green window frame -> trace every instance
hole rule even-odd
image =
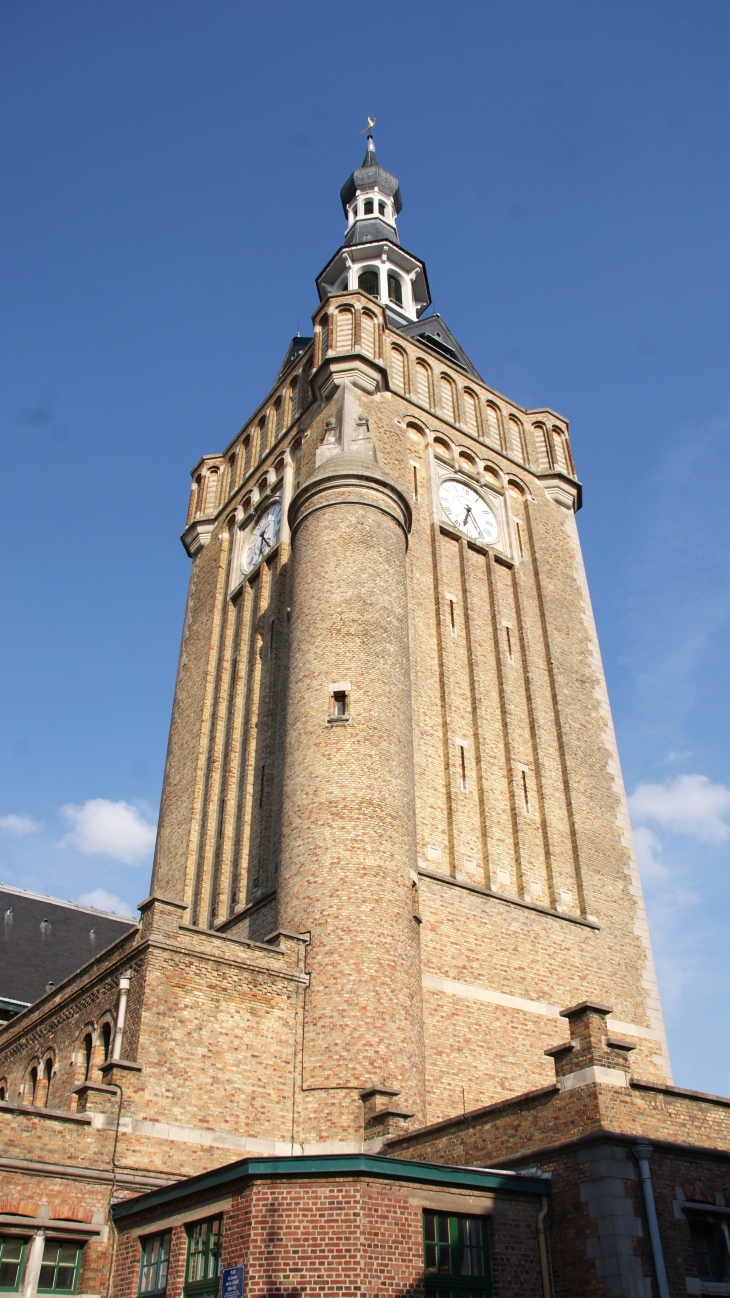
[[[77,1290],[83,1250],[83,1243],[48,1238],[45,1243],[37,1290],[38,1294],[51,1293],[75,1294]]]
[[[142,1252],[141,1254],[138,1295],[153,1296],[166,1294],[170,1254],[171,1229],[140,1240]]]
[[[424,1210],[423,1217],[424,1262],[426,1295],[432,1298],[491,1298],[492,1290],[487,1219],[483,1218]]]
[[[378,271],[372,268],[368,268],[360,273],[358,277],[358,288],[363,292],[375,298],[379,298],[379,276]]]
[[[185,1298],[218,1298],[221,1266],[221,1251],[222,1217],[218,1216],[189,1224],[187,1228],[188,1241],[184,1287],[183,1292]]]
[[[0,1292],[17,1292],[21,1285],[23,1275],[26,1251],[29,1240],[23,1236],[0,1236]]]
[[[690,1220],[690,1230],[698,1277],[703,1280],[719,1282],[726,1281],[730,1276],[730,1240],[728,1236],[728,1225],[715,1219],[708,1217]]]

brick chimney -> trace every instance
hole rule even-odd
[[[629,1052],[635,1049],[635,1043],[614,1034],[607,1023],[611,1008],[596,1002],[585,1001],[561,1011],[560,1016],[568,1019],[571,1039],[544,1051],[545,1055],[553,1057],[557,1082],[563,1091],[594,1083],[619,1086],[628,1086],[630,1074]]]

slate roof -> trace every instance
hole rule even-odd
[[[398,326],[403,333],[426,344],[433,352],[453,364],[457,365],[475,378],[484,381],[439,314],[435,313],[411,323]]]
[[[3,1018],[23,1008],[45,994],[49,984],[57,985],[135,926],[135,921],[59,899],[41,895],[0,884],[0,1013]]]
[[[305,350],[313,340],[312,337],[303,337],[298,334],[294,337],[289,345],[280,369],[276,377],[275,384],[277,383]]]
[[[361,168],[354,170],[341,189],[340,194],[343,210],[347,216],[347,208],[358,189],[366,189],[376,186],[381,193],[393,198],[396,215],[402,210],[402,199],[398,179],[379,164],[376,154],[372,137],[368,137],[367,151]]]

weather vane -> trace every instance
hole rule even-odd
[[[377,118],[372,118],[368,116],[367,120],[367,124],[365,128],[359,134],[365,134],[369,132],[376,123]]]

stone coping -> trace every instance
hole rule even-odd
[[[502,902],[520,907],[554,919],[580,925],[595,930],[600,930],[600,924],[595,920],[558,911],[546,906],[478,885],[426,867],[419,860],[418,867],[418,874],[434,881],[459,888]]]
[[[148,1210],[170,1204],[189,1195],[199,1195],[242,1179],[281,1177],[300,1179],[315,1176],[364,1177],[479,1191],[500,1191],[544,1196],[550,1192],[550,1179],[545,1176],[492,1169],[459,1167],[399,1159],[380,1155],[354,1155],[308,1155],[262,1158],[246,1158],[210,1172],[193,1177],[162,1190],[154,1191],[113,1206],[112,1215],[116,1223]]]

